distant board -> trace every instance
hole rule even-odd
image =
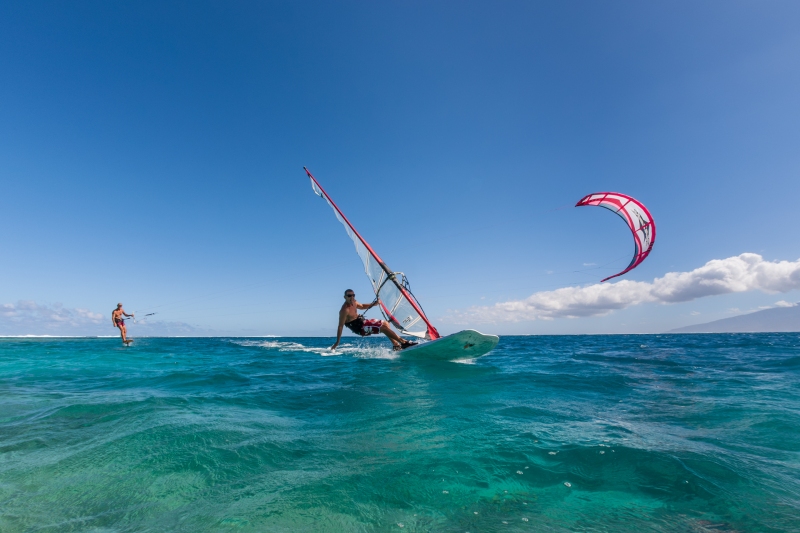
[[[431,341],[425,342],[400,352],[403,358],[449,361],[463,359],[473,359],[484,355],[491,351],[499,342],[499,336],[483,334],[474,330],[466,330]]]

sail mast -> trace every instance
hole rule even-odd
[[[414,297],[402,284],[397,281],[395,274],[382,260],[374,250],[359,233],[306,167],[303,167],[314,186],[316,192],[317,189],[334,210],[340,219],[352,232],[378,264],[388,278],[384,283],[391,282],[419,315],[425,323],[427,327],[427,336],[432,340],[441,337],[434,326],[430,323]],[[393,317],[393,313],[381,301],[381,306],[387,317]],[[398,321],[393,320],[398,326],[402,328]],[[378,286],[374,290],[379,291]]]

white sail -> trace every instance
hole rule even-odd
[[[421,338],[433,340],[440,337],[436,329],[431,325],[418,302],[410,291],[408,281],[403,273],[391,271],[358,232],[332,200],[309,171],[303,167],[311,181],[312,188],[315,193],[326,201],[333,211],[337,219],[341,222],[350,238],[353,242],[378,300],[384,317],[403,333]]]

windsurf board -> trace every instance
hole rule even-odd
[[[401,358],[411,358],[448,361],[463,359],[472,359],[483,356],[492,350],[499,342],[499,336],[483,334],[474,330],[464,330],[457,333],[419,344],[401,351]]]

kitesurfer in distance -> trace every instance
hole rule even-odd
[[[119,328],[123,342],[123,343],[127,345],[133,341],[132,339],[127,339],[127,335],[126,328],[124,320],[125,317],[133,317],[135,314],[128,314],[124,311],[122,303],[118,303],[116,309],[112,313],[112,322],[113,326]]]
[[[359,336],[368,336],[374,334],[382,333],[388,337],[392,343],[394,351],[401,350],[418,344],[402,338],[392,330],[388,322],[383,320],[375,319],[367,319],[358,313],[358,310],[366,310],[371,308],[378,304],[377,300],[369,304],[363,304],[356,301],[355,294],[352,290],[348,289],[344,294],[345,302],[342,306],[339,313],[339,319],[336,342],[332,345],[331,350],[335,350],[340,343],[343,330],[345,326]]]

